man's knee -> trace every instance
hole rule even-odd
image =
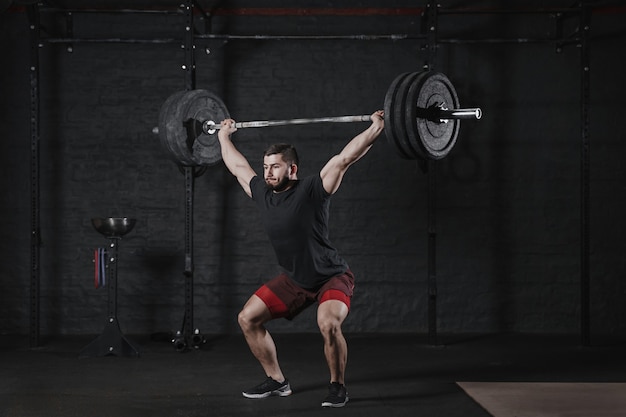
[[[318,310],[317,323],[321,333],[325,337],[333,337],[341,332],[341,327],[344,320],[347,315],[348,310],[344,303],[336,300],[331,300],[321,304]]]
[[[250,317],[245,307],[239,312],[238,317],[238,323],[241,329],[244,330],[247,328],[249,328],[251,324]]]
[[[318,326],[321,333],[325,338],[332,338],[341,332],[341,321],[336,318],[327,316],[325,317],[318,317]]]
[[[260,319],[258,314],[256,314],[254,310],[247,306],[243,306],[245,307],[239,312],[238,317],[238,321],[240,328],[244,331],[253,327],[258,326],[262,324],[262,320]]]
[[[256,326],[260,326],[271,319],[271,314],[267,307],[261,299],[254,295],[248,301],[241,310],[238,315],[238,323],[242,330],[246,330]]]

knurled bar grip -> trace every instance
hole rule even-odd
[[[235,125],[236,128],[255,128],[275,126],[321,123],[327,122],[336,123],[364,122],[372,120],[370,115],[360,115],[358,116],[340,116],[332,117],[310,118],[287,119],[283,120],[275,120],[236,122]],[[209,120],[203,123],[203,130],[208,134],[208,129],[217,130],[221,128],[221,125]]]

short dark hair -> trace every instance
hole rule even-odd
[[[263,157],[276,154],[282,154],[283,160],[290,165],[292,164],[299,165],[299,159],[295,147],[289,144],[281,143],[270,145],[264,152]]]

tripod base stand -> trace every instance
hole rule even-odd
[[[130,357],[139,357],[139,352],[123,335],[120,330],[118,322],[115,318],[109,318],[101,334],[81,351],[79,358],[94,357],[98,357],[110,355]]]

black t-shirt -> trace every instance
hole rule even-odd
[[[278,193],[273,192],[260,177],[256,176],[251,179],[250,184],[253,199],[260,210],[261,218],[277,257],[278,262],[288,276],[300,286],[307,289],[316,289],[334,276],[344,273],[348,268],[346,261],[342,259],[329,240],[328,226],[330,199],[331,195],[324,190],[320,175],[314,175],[295,182],[293,187],[288,190]]]

